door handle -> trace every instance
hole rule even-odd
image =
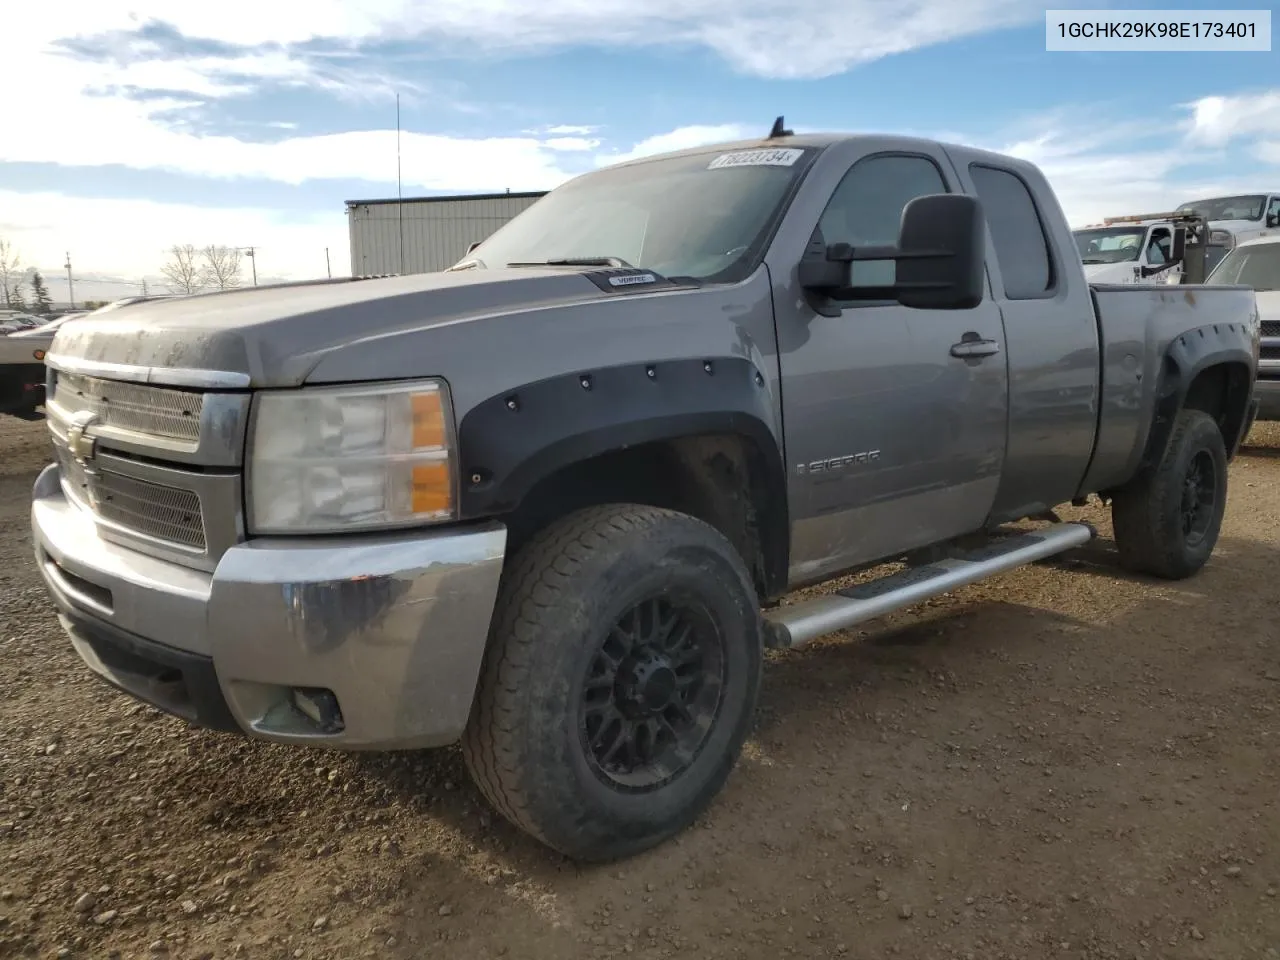
[[[985,357],[997,354],[1001,348],[997,341],[986,339],[968,339],[952,345],[950,349],[950,354],[955,357],[968,359]]]

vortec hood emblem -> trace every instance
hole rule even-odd
[[[614,276],[609,278],[608,282],[613,286],[626,286],[638,284],[656,283],[656,277],[651,274],[630,274],[632,275]]]
[[[67,429],[67,448],[72,457],[83,467],[87,468],[96,455],[96,438],[86,433],[89,426],[98,419],[93,411],[80,411],[74,415]]]

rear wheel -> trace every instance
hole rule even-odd
[[[579,860],[607,860],[634,854],[661,842],[690,824],[720,790],[735,763],[748,732],[757,697],[762,661],[762,627],[752,580],[733,546],[711,526],[677,512],[642,506],[621,505],[587,509],[561,519],[523,547],[505,577],[463,750],[472,776],[491,803],[513,823],[560,852]]]
[[[1167,449],[1158,466],[1139,482],[1115,495],[1111,509],[1121,564],[1128,569],[1169,579],[1183,579],[1201,570],[1215,548],[1225,510],[1227,491],[1227,456],[1221,432],[1213,418],[1200,410],[1182,410],[1177,416]]]

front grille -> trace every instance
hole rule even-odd
[[[104,380],[59,372],[55,375],[52,401],[68,415],[91,410],[102,425],[149,435],[187,441],[199,441],[204,394],[131,383]]]
[[[1262,346],[1260,349],[1260,359],[1275,360],[1280,359],[1280,346]]]
[[[54,445],[61,473],[73,496],[97,516],[128,531],[204,552],[207,543],[201,500],[196,492],[142,480],[98,467],[90,474],[71,456],[63,441],[55,437]]]
[[[1263,321],[1261,324],[1261,336],[1266,337],[1280,337],[1280,321]]]

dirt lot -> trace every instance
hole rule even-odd
[[[490,814],[468,782],[457,751],[381,758],[298,752],[200,733],[110,690],[83,670],[47,610],[30,557],[26,497],[46,450],[42,425],[3,419],[0,446],[0,957],[498,958],[702,957],[997,958],[1280,958],[1280,602],[1280,429],[1260,427],[1233,471],[1228,518],[1217,556],[1199,578],[1177,585],[1122,577],[1112,564],[1105,510],[1072,511],[1098,521],[1105,539],[1059,563],[1024,569],[803,652],[770,658],[758,729],[726,791],[700,824],[676,841],[622,865],[584,870],[548,853]]]

